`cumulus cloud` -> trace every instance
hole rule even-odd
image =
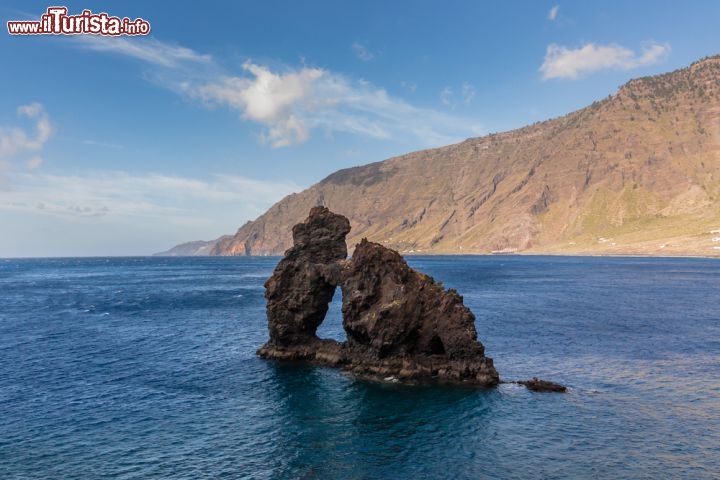
[[[670,45],[651,42],[644,45],[639,53],[618,45],[600,45],[589,43],[574,49],[563,46],[552,44],[547,47],[545,58],[540,70],[544,79],[562,78],[567,79],[577,79],[584,75],[603,70],[627,70],[655,64],[661,61],[666,57],[670,50]]]
[[[557,17],[559,9],[559,5],[554,5],[550,10],[548,13],[548,20],[553,21],[555,21]]]
[[[353,81],[341,75],[322,69],[304,66],[299,69],[275,72],[266,67],[247,61],[242,67],[250,76],[229,76],[199,84],[184,82],[180,88],[185,94],[210,104],[224,105],[239,111],[243,119],[263,124],[267,129],[260,137],[273,147],[282,147],[302,143],[308,139],[312,129],[317,128],[329,132],[341,132],[381,139],[393,138],[403,135],[410,135],[432,145],[455,141],[480,132],[480,127],[469,120],[452,117],[433,110],[418,108],[391,96],[384,90],[364,81]]]
[[[304,67],[297,71],[277,74],[264,67],[246,61],[242,68],[254,77],[226,77],[216,83],[208,83],[195,88],[192,93],[206,101],[222,103],[242,112],[243,118],[266,125],[268,129],[262,138],[276,148],[304,142],[309,138],[309,130],[307,124],[297,116],[296,110],[312,108],[314,100],[313,91],[316,82],[325,73],[319,69]]]
[[[375,55],[364,45],[358,42],[354,42],[351,47],[355,54],[357,58],[363,61],[369,61],[373,59]]]
[[[10,157],[28,151],[37,151],[42,149],[44,145],[52,135],[53,131],[48,115],[40,103],[36,102],[18,107],[17,114],[20,117],[24,117],[35,120],[35,131],[34,135],[28,134],[24,129],[16,127],[0,127],[0,157]]]

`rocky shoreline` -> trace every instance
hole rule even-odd
[[[270,339],[256,352],[261,358],[292,361],[300,361],[341,368],[360,377],[414,383],[431,381],[489,387],[497,386],[501,381],[492,359],[484,355],[484,347],[477,337],[474,314],[463,304],[463,298],[453,289],[446,289],[432,278],[410,268],[400,254],[379,244],[363,240],[356,246],[352,258],[348,260],[345,238],[350,230],[349,220],[323,207],[313,207],[306,221],[293,226],[293,245],[285,254],[266,283],[267,314]],[[342,290],[343,327],[348,338],[345,342],[318,338],[315,332],[324,319],[337,286]],[[559,391],[560,385],[535,379],[520,383],[535,391]]]

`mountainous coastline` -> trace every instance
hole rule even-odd
[[[567,115],[508,132],[470,139],[454,145],[411,153],[372,164],[337,171],[306,190],[285,197],[257,219],[245,224],[233,235],[217,239],[207,251],[211,255],[279,255],[291,246],[291,226],[303,220],[312,206],[323,205],[349,218],[352,228],[347,241],[352,246],[364,237],[404,253],[447,254],[510,252],[565,254],[624,254],[720,256],[720,56],[712,56],[670,73],[631,80],[614,95]]]
[[[154,254],[154,256],[168,256],[172,257],[181,256],[208,256],[217,242],[226,237],[221,237],[220,239],[208,241],[192,241],[180,244],[168,250]]]

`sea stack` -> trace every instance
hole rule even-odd
[[[484,355],[484,348],[477,338],[474,315],[463,303],[462,297],[453,289],[446,290],[430,277],[410,268],[400,254],[379,244],[362,240],[355,248],[352,259],[346,261],[347,249],[344,239],[350,230],[349,220],[322,207],[314,207],[305,222],[293,226],[293,246],[288,250],[265,285],[270,339],[257,353],[264,358],[304,361],[342,368],[362,377],[397,380],[412,383],[431,381],[458,383],[492,387],[500,382],[492,360]],[[318,338],[315,332],[323,320],[335,290],[339,286],[343,294],[343,326],[348,339],[344,342]]]

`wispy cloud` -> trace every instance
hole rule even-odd
[[[114,53],[140,59],[157,68],[155,73],[148,76],[156,83],[186,97],[200,101],[209,106],[225,106],[238,111],[242,119],[262,125],[265,129],[259,136],[261,141],[275,148],[299,144],[308,140],[315,128],[330,134],[338,132],[379,139],[397,139],[410,136],[424,146],[434,146],[452,142],[483,133],[482,127],[471,119],[454,116],[431,109],[414,106],[387,93],[386,89],[326,69],[303,66],[275,69],[250,61],[245,62],[240,73],[229,73],[212,57],[181,46],[167,44],[155,39],[121,38],[104,38],[89,36],[81,44],[83,48],[101,52]],[[362,59],[369,60],[373,54],[363,45],[356,42],[352,48]]]
[[[105,148],[114,149],[122,149],[125,148],[121,145],[111,143],[103,142],[87,139],[86,139],[81,142],[85,145],[101,147]]]
[[[465,105],[469,105],[475,97],[476,93],[474,86],[467,82],[463,82],[459,90],[459,100],[456,100],[456,92],[451,86],[447,86],[442,89],[439,94],[442,105],[454,109],[461,100]]]
[[[34,170],[38,168],[42,165],[43,161],[42,157],[38,156],[33,156],[26,161],[26,165],[29,170]]]
[[[547,47],[545,58],[540,70],[544,79],[562,78],[567,79],[576,79],[588,74],[603,70],[627,70],[655,64],[665,59],[670,50],[670,44],[650,42],[642,47],[639,53],[618,45],[600,45],[589,43],[574,49],[563,46],[552,44]]]
[[[439,97],[440,95],[440,100],[443,105],[451,108],[455,108],[455,103],[453,99],[454,95],[453,89],[449,86],[445,86],[440,92]]]
[[[36,152],[40,151],[51,137],[53,133],[53,129],[48,115],[43,106],[39,103],[35,102],[30,104],[20,106],[17,110],[17,116],[35,120],[34,126],[35,130],[34,135],[19,127],[0,127],[0,159],[7,159],[1,163],[8,166],[10,164],[6,160],[27,152]],[[38,155],[35,155],[26,161],[26,164],[29,169],[34,169],[40,166],[42,162],[42,158]]]
[[[131,57],[145,61],[155,65],[169,68],[176,67],[183,63],[190,63],[209,64],[212,60],[212,56],[207,54],[201,54],[189,48],[162,42],[152,37],[142,38],[134,37],[130,38],[124,37],[107,37],[92,35],[80,35],[73,38],[86,49],[101,52],[113,53]]]
[[[159,174],[132,174],[124,172],[88,172],[72,175],[20,172],[11,170],[6,172],[7,182],[0,182],[0,217],[7,235],[0,236],[0,256],[52,255],[63,256],[149,254],[192,239],[210,239],[232,232],[239,225],[258,216],[283,197],[303,188],[291,182],[259,180],[236,175],[217,175],[201,179]]]
[[[555,21],[557,17],[559,9],[559,5],[554,5],[550,10],[548,13],[548,20],[553,21]]]
[[[0,189],[0,211],[11,211],[67,217],[93,218],[100,217],[144,217],[197,222],[209,217],[208,210],[223,205],[241,206],[247,210],[249,216],[260,213],[271,204],[293,191],[298,191],[302,188],[294,183],[262,181],[235,175],[215,175],[210,181],[156,174],[132,175],[121,171],[79,175],[14,174],[10,188]]]
[[[375,57],[374,53],[369,50],[366,46],[358,42],[354,42],[351,47],[355,54],[358,59],[366,62],[371,60]]]
[[[458,140],[481,132],[481,128],[477,123],[429,109],[418,108],[391,96],[384,90],[364,81],[354,81],[344,76],[323,69],[306,67],[277,73],[264,66],[247,62],[242,66],[248,76],[228,76],[199,84],[183,83],[180,89],[188,96],[199,99],[209,104],[225,105],[240,112],[243,119],[259,123],[268,128],[261,138],[273,147],[281,147],[305,142],[310,136],[311,130],[317,128],[329,132],[340,132],[381,139],[395,138],[406,134],[419,139],[425,144],[434,145]]]
[[[412,94],[413,92],[414,94],[417,89],[417,84],[410,82],[405,81],[401,81],[400,86]]]
[[[476,93],[474,86],[473,86],[467,82],[464,82],[461,89],[462,99],[465,104],[470,104],[474,98]]]

